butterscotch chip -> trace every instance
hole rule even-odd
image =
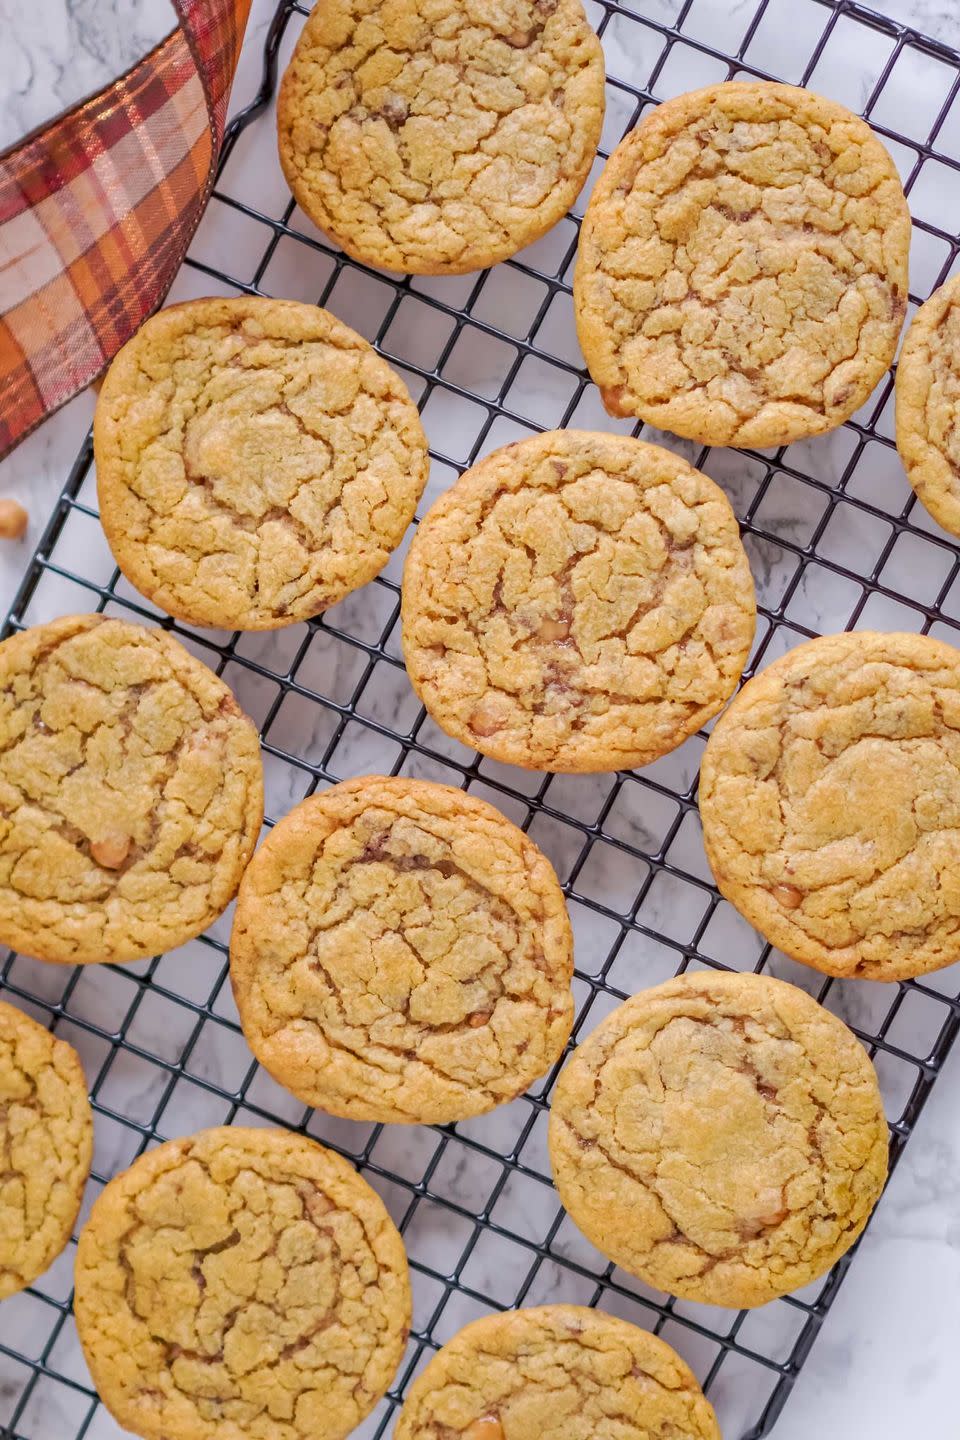
[[[553,1174],[564,1206],[588,1239],[624,1269],[662,1290],[687,1299],[738,1308],[755,1306],[803,1286],[829,1269],[859,1236],[882,1189],[887,1170],[887,1132],[876,1075],[866,1053],[846,1026],[801,990],[764,975],[695,973],[635,995],[604,1020],[567,1062],[556,1087],[548,1129]]]
[[[337,785],[301,803],[273,829],[249,866],[241,886],[231,944],[231,977],[244,1032],[253,1051],[273,1076],[306,1103],[357,1120],[445,1123],[483,1113],[517,1096],[558,1059],[572,1026],[572,937],[562,892],[549,862],[526,836],[490,805],[452,788],[418,780],[372,776]]]
[[[327,609],[380,572],[412,520],[428,471],[427,445],[419,417],[402,380],[363,339],[322,308],[294,302],[247,297],[203,299],[168,308],[147,321],[112,362],[97,402],[94,434],[101,519],[117,563],[138,590],[171,614],[197,625],[265,630],[293,623]]]
[[[28,512],[17,502],[11,498],[0,499],[0,539],[11,539],[16,540],[22,538],[26,531],[29,521]]]
[[[96,615],[68,617],[18,634],[0,644],[0,942],[45,960],[67,963],[132,960],[177,946],[204,930],[231,901],[256,841],[263,815],[262,774],[257,733],[224,683],[165,632]]]
[[[916,314],[908,330],[898,363],[896,386],[896,436],[898,449],[908,477],[919,498],[936,521],[952,534],[960,534],[960,437],[957,420],[960,409],[960,277],[955,277],[934,293]]]
[[[552,1305],[487,1316],[466,1326],[436,1354],[410,1389],[395,1429],[395,1440],[529,1440],[609,1435],[631,1440],[721,1440],[715,1415],[688,1366],[665,1342],[627,1322],[596,1310],[570,1305]]]
[[[380,1199],[343,1159],[304,1137],[287,1132],[230,1127],[211,1130],[152,1149],[106,1186],[80,1236],[76,1269],[75,1316],[84,1354],[101,1398],[121,1426],[151,1440],[341,1440],[374,1408],[392,1379],[404,1349],[412,1311],[404,1246]]]
[[[735,517],[720,487],[668,450],[622,436],[558,430],[506,447],[483,459],[447,491],[422,520],[404,568],[402,609],[403,650],[411,682],[434,719],[447,733],[499,761],[548,771],[596,771],[644,765],[677,746],[720,709],[735,688],[749,653],[756,618],[753,585]]]
[[[91,1161],[93,1126],[84,1073],[75,1050],[22,1012],[0,1000],[0,1300],[25,1288],[44,1272],[68,1242],[77,1216]]]
[[[448,0],[326,0],[311,11],[281,85],[278,106],[279,147],[282,167],[300,207],[352,257],[390,270],[452,275],[490,266],[538,239],[567,212],[584,184],[599,140],[604,108],[604,67],[601,47],[578,0],[489,0],[479,7]]]
[[[707,855],[721,891],[767,939],[794,958],[831,975],[894,980],[934,970],[960,959],[960,881],[956,861],[956,834],[960,819],[960,651],[924,635],[857,632],[802,643],[750,681],[715,727],[703,759],[699,795]]]
[[[611,414],[634,416],[702,443],[767,447],[834,429],[862,406],[892,362],[905,311],[911,223],[894,161],[866,123],[833,101],[792,86],[751,81],[720,84],[672,99],[652,110],[615,150],[593,191],[581,231],[574,290],[578,334],[587,364]]]

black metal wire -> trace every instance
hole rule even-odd
[[[382,1437],[414,1369],[468,1316],[458,1307],[507,1308],[556,1292],[632,1314],[687,1353],[712,1399],[736,1390],[756,1396],[750,1415],[737,1421],[740,1440],[769,1435],[850,1263],[852,1251],[810,1295],[788,1297],[752,1315],[691,1306],[647,1291],[571,1241],[542,1153],[542,1127],[554,1076],[490,1121],[403,1131],[403,1154],[383,1127],[334,1123],[267,1089],[243,1041],[229,1002],[225,920],[193,945],[190,981],[163,956],[141,965],[97,967],[114,988],[92,1001],[89,969],[62,970],[10,955],[0,965],[0,987],[82,1047],[99,1131],[125,1140],[124,1162],[166,1134],[241,1118],[302,1129],[347,1154],[385,1195],[410,1247],[417,1305],[411,1346],[391,1394],[357,1435]],[[954,973],[872,988],[861,1014],[848,988],[792,965],[740,929],[736,941],[713,938],[713,926],[730,923],[730,912],[685,844],[696,823],[696,739],[670,760],[646,771],[582,780],[517,774],[445,741],[418,706],[406,731],[378,718],[368,697],[376,685],[405,685],[396,639],[400,588],[382,576],[363,595],[281,638],[221,637],[162,620],[244,694],[257,685],[273,694],[260,719],[265,763],[283,767],[304,794],[341,776],[338,749],[349,733],[394,750],[388,770],[431,774],[486,791],[557,858],[572,912],[596,927],[589,946],[577,948],[578,1018],[572,1043],[600,1010],[671,971],[737,964],[733,944],[756,945],[755,970],[774,968],[846,1015],[884,1077],[895,1165],[960,1028],[960,981]],[[484,413],[466,458],[431,450],[436,464],[460,473],[487,447],[495,424],[540,428],[510,404],[511,388],[526,361],[550,365],[571,387],[559,425],[569,424],[593,389],[583,368],[551,350],[539,333],[558,298],[568,297],[577,230],[548,269],[528,254],[504,265],[543,290],[523,335],[513,334],[478,311],[490,275],[477,276],[462,307],[444,298],[443,287],[387,278],[347,259],[324,239],[305,233],[291,199],[279,220],[232,196],[223,182],[238,142],[271,102],[284,35],[309,9],[297,0],[280,0],[266,38],[261,89],[229,126],[214,200],[264,228],[263,251],[249,282],[191,256],[187,269],[245,293],[265,293],[267,271],[281,241],[327,257],[331,270],[316,300],[337,307],[336,287],[345,274],[367,275],[393,292],[372,340],[421,390],[418,403],[468,401]],[[740,469],[756,473],[754,493],[737,511],[763,593],[770,557],[788,557],[795,569],[778,594],[763,596],[751,674],[774,643],[818,633],[795,612],[810,566],[857,591],[845,621],[853,629],[873,597],[910,606],[918,630],[960,631],[945,608],[960,571],[956,545],[928,528],[912,494],[894,515],[853,488],[868,445],[894,448],[880,427],[892,384],[888,377],[861,415],[844,427],[850,450],[835,484],[811,472],[817,453],[740,451]],[[58,1437],[82,1440],[94,1422],[99,1403],[77,1355],[62,1265],[28,1291],[24,1302],[47,1313],[50,1331],[36,1354],[24,1351],[23,1329],[4,1325],[12,1300],[0,1312],[0,1434],[22,1440],[51,1433],[49,1418],[37,1429],[40,1402],[55,1406]],[[923,142],[874,124],[880,134],[911,152],[908,194],[928,160],[960,173],[960,160],[937,146],[946,119],[960,94],[960,53],[849,0],[803,0],[824,22],[800,81],[809,82],[840,24],[884,37],[891,46],[862,111],[869,119],[904,53],[922,54],[952,75],[936,119]],[[97,511],[81,496],[93,462],[89,436],[77,458],[13,604],[4,634],[45,617],[46,587],[62,579],[82,588],[72,608],[106,609],[157,622],[156,612],[127,588],[116,570],[102,582],[71,569],[57,554],[69,525],[97,521]],[[725,75],[778,79],[751,62],[751,47],[778,0],[757,0],[735,55],[725,53],[684,27],[697,16],[697,0],[676,0],[672,24],[655,20],[623,0],[598,0],[600,35],[614,22],[635,25],[662,44],[642,90],[611,76],[608,90],[631,126],[656,96],[660,76],[678,45],[722,67]],[[492,398],[456,381],[445,367],[467,331],[511,348]],[[943,574],[933,602],[904,596],[883,578],[886,565],[902,539],[932,547]],[[419,365],[391,342],[390,326],[411,299],[450,326],[433,367]],[[823,548],[839,509],[888,532],[872,567],[860,573]],[[764,505],[789,485],[803,484],[823,508],[804,541],[768,522]],[[512,1294],[485,1294],[470,1261],[492,1242],[511,1246]],[[668,933],[653,900],[662,885],[685,886],[683,905],[703,909],[686,939]],[[328,646],[354,666],[349,692],[316,686],[310,661]],[[297,704],[326,727],[319,747],[292,745],[282,716]],[[142,1020],[157,1005],[167,1006],[174,1034],[165,1055],[140,1040]],[[235,1082],[204,1073],[213,1032],[237,1056]],[[914,227],[945,247],[936,284],[946,277],[960,249],[956,238],[919,214]],[[520,1184],[532,1187],[522,1230],[498,1217],[498,1203]],[[628,873],[629,896],[597,890],[592,864]],[[456,1239],[449,1263],[420,1251],[420,1230]],[[662,825],[632,833],[620,808],[670,816]],[[189,1084],[192,1127],[166,1115]],[[138,1066],[155,1078],[149,1106],[136,1097]],[[710,471],[713,454],[686,448],[691,460]],[[927,1019],[921,1036],[910,1017],[918,1008]],[[196,995],[196,976],[207,974],[206,994]],[[97,1162],[94,1188],[110,1178]]]

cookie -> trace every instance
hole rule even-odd
[[[827,1271],[860,1234],[882,1190],[887,1171],[887,1132],[876,1075],[868,1056],[847,1027],[802,990],[764,975],[696,972],[635,995],[601,1022],[566,1065],[556,1088],[548,1127],[554,1177],[562,1202],[581,1231],[616,1264],[657,1288],[685,1299],[737,1308],[754,1307],[805,1285]]]
[[[960,536],[960,435],[957,424],[960,413],[960,277],[954,277],[932,295],[916,314],[910,326],[898,362],[896,382],[896,442],[909,480],[926,509],[945,530]]]
[[[112,362],[97,399],[94,438],[101,519],[117,564],[135,588],[168,613],[196,625],[247,630],[281,627],[322,612],[380,573],[411,521],[428,472],[427,442],[416,409],[401,379],[364,340],[322,308],[294,302],[244,297],[201,299],[165,309],[147,321]]]
[[[960,821],[960,650],[924,635],[858,632],[815,639],[799,646],[749,682],[715,728],[704,754],[699,795],[707,856],[720,890],[769,941],[794,958],[830,975],[891,981],[937,969],[960,959],[960,886],[956,837]]]
[[[28,1286],[45,1271],[68,1242],[76,1220],[91,1162],[93,1129],[85,1076],[74,1047],[52,1036],[43,1026],[12,1006],[0,1001],[0,1301]]]
[[[589,1436],[638,1440],[721,1440],[715,1415],[688,1366],[663,1340],[621,1319],[580,1305],[553,1305],[485,1316],[465,1327],[436,1354],[412,1386],[397,1422],[394,1440],[566,1440]]]
[[[231,901],[257,839],[263,815],[263,785],[257,733],[225,684],[166,632],[96,615],[64,618],[20,633],[0,644],[0,942],[43,960],[66,963],[134,960],[178,946],[206,928]]]
[[[303,1136],[282,1131],[223,1127],[164,1144],[147,1153],[105,1187],[79,1239],[74,1310],[81,1344],[100,1397],[121,1426],[148,1440],[344,1440],[385,1394],[403,1354],[412,1311],[404,1244],[379,1197],[345,1160]]]
[[[309,15],[281,85],[278,106],[279,150],[283,171],[302,210],[356,260],[392,271],[455,275],[488,267],[535,241],[561,219],[579,194],[594,158],[603,119],[605,78],[602,51],[579,0],[486,0],[483,5],[464,6],[450,0],[323,0]]]
[[[468,472],[428,511],[411,546],[403,576],[403,652],[412,684],[433,718],[450,735],[501,762],[547,771],[600,771],[646,765],[678,745],[720,709],[735,688],[750,650],[755,624],[754,591],[735,516],[723,493],[711,480],[665,449],[622,436],[559,430],[493,452]]]
[[[672,99],[652,110],[615,150],[594,189],[581,231],[574,287],[577,330],[587,365],[611,414],[633,416],[704,444],[777,447],[839,426],[865,402],[893,360],[907,301],[911,220],[894,161],[866,123],[835,102],[791,86],[751,81],[720,84]]]
[[[275,1079],[306,1103],[335,1115],[365,1121],[446,1123],[484,1113],[522,1093],[559,1058],[572,1026],[572,936],[564,898],[552,867],[533,843],[489,804],[450,787],[413,779],[369,776],[339,784],[304,801],[272,830],[248,869],[241,885],[231,943],[230,972],[242,1026],[252,1051]]]

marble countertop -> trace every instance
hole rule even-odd
[[[811,1435],[897,1440],[905,1435],[952,1434],[955,1429],[955,1343],[960,1321],[960,1046],[948,1062],[775,1430],[776,1440],[808,1440]],[[0,49],[0,145],[7,143],[135,60],[171,27],[168,0],[46,0],[42,6],[21,5],[5,17],[5,44]],[[0,496],[15,495],[30,513],[29,535],[20,543],[0,542],[0,607],[5,612],[92,417],[92,397],[79,396],[0,465]],[[232,166],[229,184],[279,215],[284,195],[269,142],[249,146]],[[952,0],[873,0],[874,8],[960,48],[960,13]],[[207,259],[223,254],[226,223],[236,275],[263,242],[213,204],[191,252]],[[264,283],[269,293],[316,299],[326,275],[319,257],[313,272],[279,246]],[[260,50],[274,0],[255,0],[233,102],[249,99],[258,79]],[[841,601],[812,584],[798,593],[806,623],[829,631],[844,624]],[[817,0],[799,0],[788,27],[770,36],[771,55],[790,79],[791,49],[802,42],[803,16]],[[755,0],[695,0],[694,8],[721,28],[750,18]],[[363,329],[376,311],[375,286],[359,287],[338,308],[343,318]],[[552,424],[550,382],[534,377],[526,387],[523,413],[542,424]],[[608,54],[631,78],[630,65],[650,67],[649,54],[639,55],[615,32],[608,36]],[[803,540],[804,520],[784,480],[777,523]],[[848,103],[857,103],[859,53],[825,78],[823,89],[852,85]],[[818,451],[819,474],[828,479],[843,466],[842,433]],[[474,355],[463,382],[480,390],[497,368],[496,356]],[[680,0],[634,0],[628,8],[660,18],[675,16]],[[761,591],[779,584],[776,559],[752,554]],[[211,283],[186,270],[174,289],[175,299],[206,292]],[[877,460],[876,486],[902,486],[885,452]],[[936,257],[918,247],[913,274],[935,273]],[[736,487],[748,482],[723,460],[712,473]],[[939,217],[944,228],[956,230],[960,205]],[[120,1432],[100,1421],[89,1433],[98,1440]],[[843,543],[863,547],[868,537],[855,527]],[[459,282],[445,282],[451,304],[461,304]],[[785,14],[795,0],[771,0],[770,11]],[[520,303],[507,289],[493,291],[504,305]],[[195,1126],[216,1122],[218,1116],[198,1113]],[[907,571],[893,589],[914,583]],[[434,486],[450,481],[449,471],[434,479]],[[895,629],[897,617],[876,622]],[[0,1428],[4,1420],[0,1370]],[[511,436],[496,434],[489,448]]]

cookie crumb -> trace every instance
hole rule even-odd
[[[29,520],[28,512],[16,501],[10,498],[0,499],[0,539],[18,540],[22,538],[26,531]]]

